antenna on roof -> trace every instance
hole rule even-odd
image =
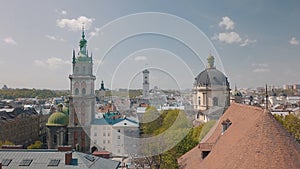
[[[266,99],[265,97],[266,100],[265,103],[265,108],[267,111],[268,107],[268,87],[266,83],[265,94]]]

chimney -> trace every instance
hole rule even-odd
[[[70,165],[72,160],[72,152],[66,152],[65,155],[65,165]],[[1,169],[1,168],[0,167],[0,169]]]
[[[61,145],[57,147],[58,151],[63,152],[63,151],[67,152],[68,151],[72,151],[72,149],[71,145],[67,145],[63,146]]]
[[[229,127],[232,123],[229,119],[224,120],[221,124],[222,124],[222,136],[224,133]]]
[[[224,133],[227,129],[227,122],[225,120],[221,123],[222,125],[222,136]]]

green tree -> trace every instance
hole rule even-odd
[[[3,141],[4,142],[0,141],[0,147],[1,149],[2,145],[16,145],[12,142],[7,140]]]
[[[275,114],[274,116],[277,121],[282,124],[284,128],[288,131],[300,142],[300,120],[298,116],[299,115],[291,114],[285,116],[277,115]]]
[[[177,159],[197,145],[202,137],[202,139],[205,135],[213,125],[215,121],[211,122],[192,128],[191,123],[186,117],[185,112],[178,110],[166,110],[160,113],[153,107],[149,107],[144,115],[143,120],[148,123],[142,123],[141,126],[144,132],[144,135],[150,136],[154,136],[159,134],[166,133],[166,139],[160,140],[157,144],[164,146],[177,139],[182,139],[176,146],[169,150],[161,154],[155,156],[147,157],[141,159],[140,164],[147,163],[151,168],[172,169],[178,169]],[[145,147],[145,151],[153,151],[154,148],[151,148],[152,145],[147,144]],[[205,126],[205,132],[202,132],[202,130]],[[183,139],[180,138],[184,135],[182,134],[186,134]]]
[[[43,144],[41,141],[35,141],[35,143],[28,146],[27,149],[41,149]]]

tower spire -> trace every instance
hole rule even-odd
[[[86,38],[85,37],[84,28],[84,23],[82,23],[82,39]]]
[[[73,52],[72,63],[75,64],[75,50],[73,48]]]
[[[80,48],[80,52],[83,56],[87,56],[86,45],[87,47],[87,40],[85,39],[84,26],[83,24],[82,29],[82,37],[81,35],[82,38],[79,43]]]

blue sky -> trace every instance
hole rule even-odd
[[[21,1],[12,0],[8,1],[1,1],[0,12],[0,51],[0,85],[6,84],[13,88],[34,88],[69,89],[69,81],[68,76],[71,72],[71,60],[73,48],[77,51],[81,33],[80,27],[83,21],[85,25],[89,52],[93,54],[95,62],[94,73],[97,77],[96,88],[99,88],[102,78],[108,88],[141,88],[141,70],[146,67],[150,69],[151,87],[156,85],[162,88],[178,88],[182,89],[191,88],[196,75],[206,67],[206,58],[210,52],[215,55],[217,68],[225,72],[233,88],[235,83],[239,87],[250,87],[263,86],[267,83],[271,85],[280,86],[287,84],[300,83],[300,59],[299,55],[300,51],[299,41],[300,37],[300,5],[300,1],[248,0],[234,0],[222,2],[214,0],[208,1],[153,0],[151,1],[131,0],[116,1],[112,0],[103,1],[99,0],[81,1],[39,1],[35,0]],[[137,34],[126,38],[126,33],[130,35]]]

